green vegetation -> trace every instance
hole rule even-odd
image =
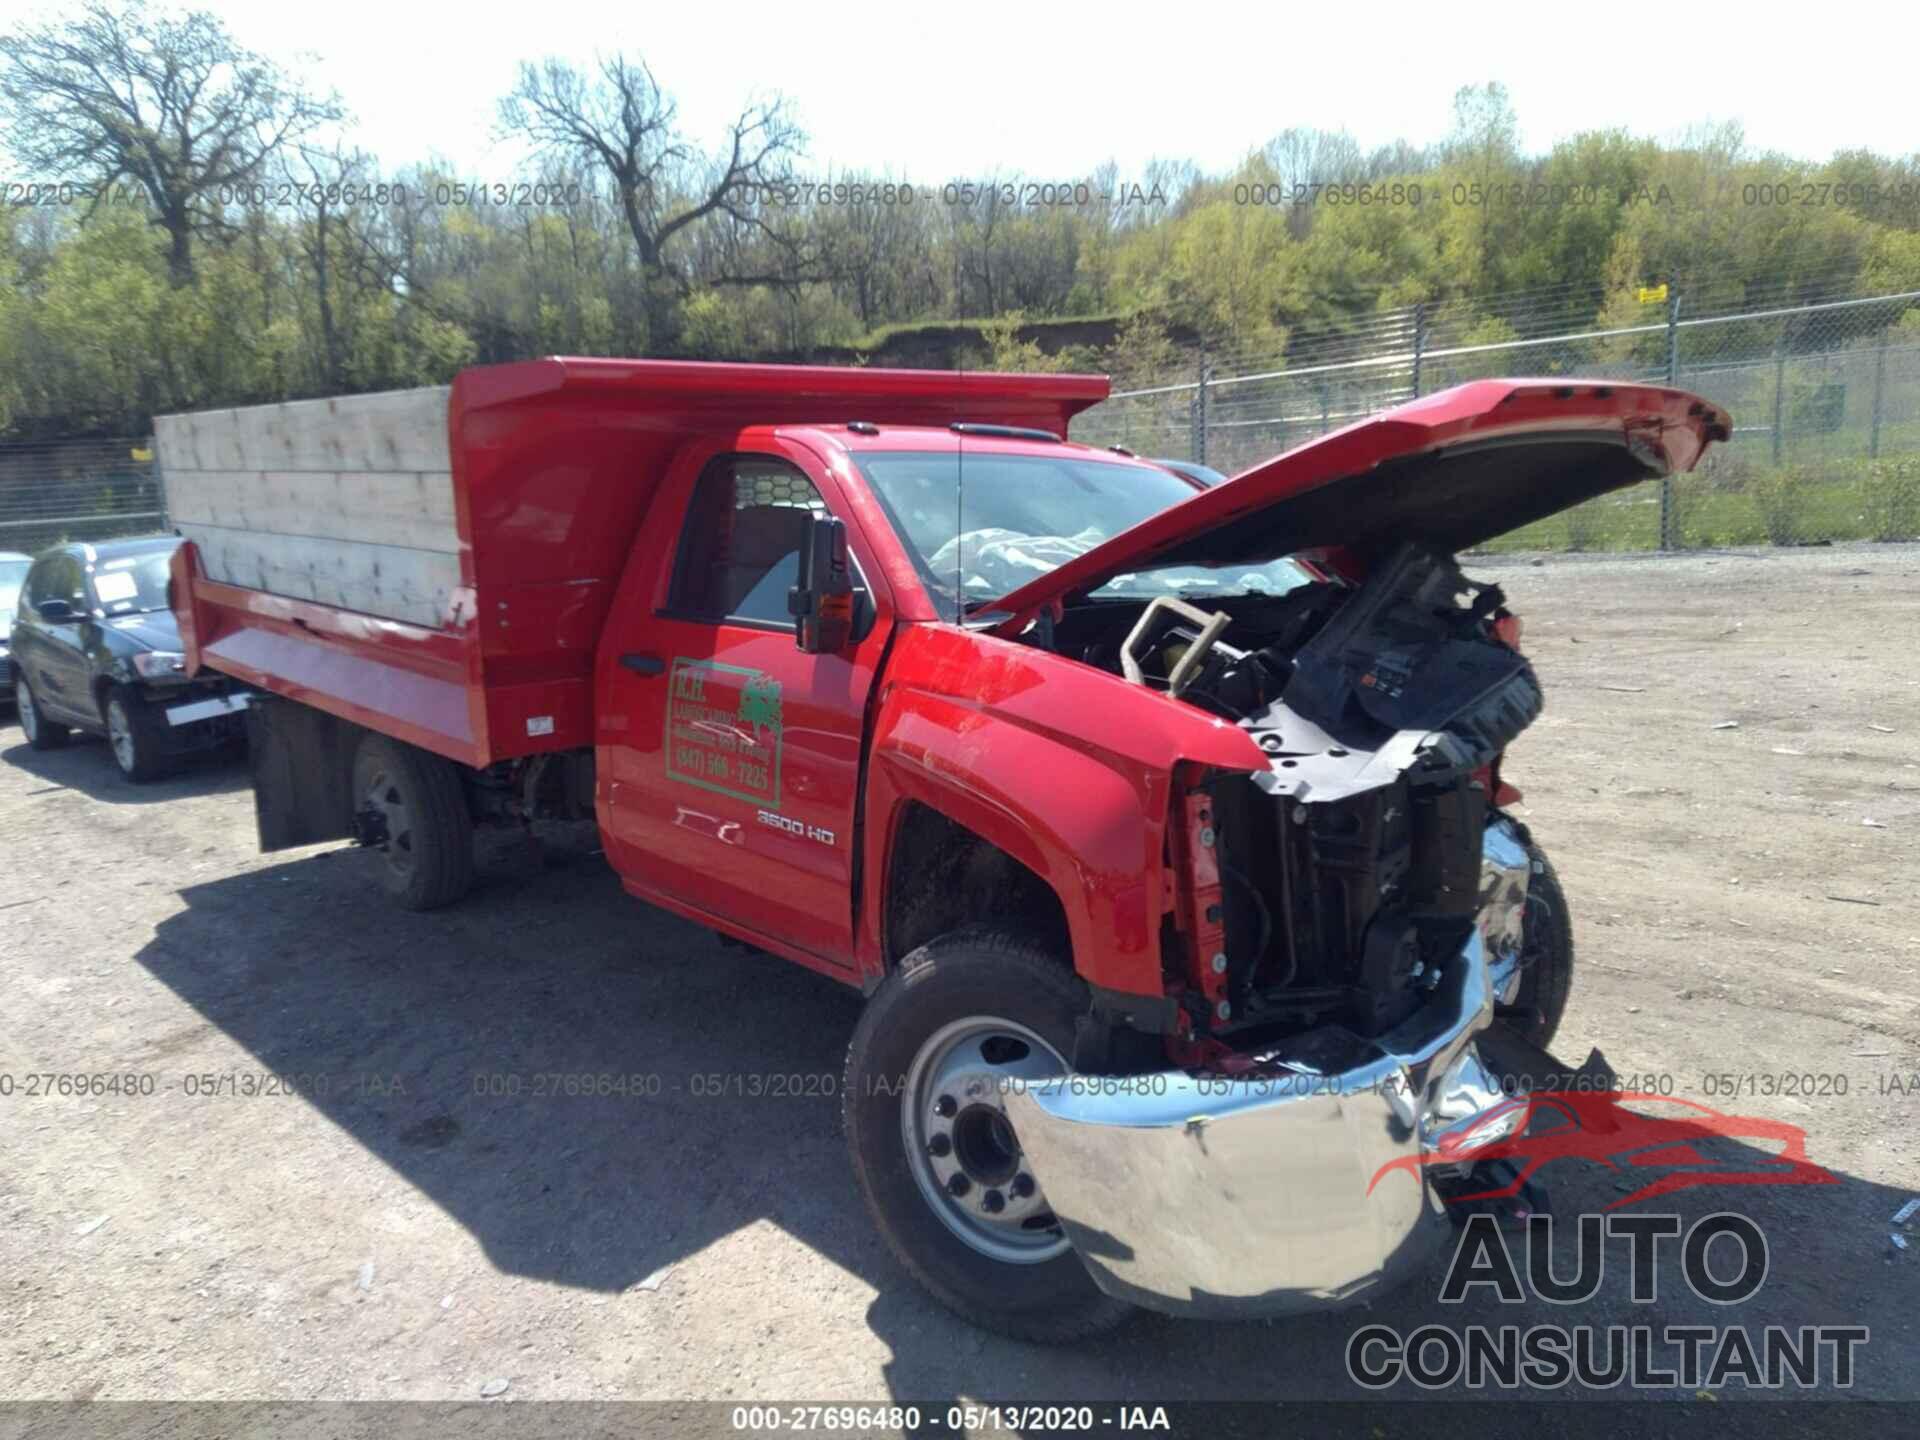
[[[1675,477],[1672,483],[1673,531],[1677,549],[1861,540],[1920,540],[1920,451],[1873,460],[1859,458],[1800,463],[1778,468],[1754,466],[1735,450],[1712,454],[1699,472]],[[1543,550],[1618,551],[1657,549],[1660,541],[1660,484],[1649,483],[1607,496],[1500,537],[1481,549],[1493,553]]]
[[[1256,147],[1227,174],[1166,162],[1126,176],[1110,165],[1089,176],[1085,203],[1055,204],[1008,172],[1003,189],[914,175],[911,200],[885,176],[823,172],[808,157],[800,118],[781,100],[753,102],[718,136],[682,134],[668,93],[638,57],[528,64],[498,108],[502,128],[535,141],[538,160],[491,195],[424,164],[382,174],[367,155],[322,140],[343,117],[333,97],[301,94],[270,60],[243,52],[211,16],[149,21],[137,6],[93,3],[69,18],[0,35],[0,141],[33,187],[0,211],[0,436],[142,432],[152,413],[443,382],[462,365],[560,353],[1111,370],[1122,383],[1166,383],[1182,342],[1203,341],[1214,354],[1283,354],[1288,345],[1364,338],[1369,316],[1418,302],[1462,302],[1446,344],[1476,345],[1512,336],[1510,317],[1476,308],[1474,298],[1531,293],[1530,324],[1573,330],[1662,319],[1638,288],[1674,277],[1693,315],[1863,291],[1920,290],[1920,160],[1849,151],[1819,162],[1748,151],[1736,129],[1715,127],[1668,145],[1617,130],[1578,135],[1543,154],[1522,153],[1506,92],[1493,84],[1462,89],[1444,141],[1365,151],[1346,134],[1294,128]],[[213,95],[232,134],[179,143],[172,119]],[[1826,424],[1836,397],[1814,388],[1787,399],[1795,434]],[[1610,339],[1607,362],[1658,364],[1661,336]],[[1778,321],[1714,332],[1729,348],[1773,344]],[[1612,544],[1613,525],[1580,517],[1569,537],[1581,546]],[[1451,381],[1504,366],[1498,356],[1469,356],[1436,373]],[[1764,487],[1736,507],[1765,531]],[[1898,529],[1898,484],[1874,502]]]

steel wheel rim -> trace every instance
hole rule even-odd
[[[30,688],[21,679],[16,688],[16,702],[23,734],[30,743],[37,738],[38,718]]]
[[[364,794],[364,804],[380,814],[384,819],[385,838],[381,848],[389,867],[399,875],[409,875],[414,865],[413,830],[411,809],[399,784],[383,769],[375,772],[368,782]]]
[[[108,713],[108,728],[110,744],[117,762],[123,771],[131,773],[135,767],[135,746],[130,720],[121,701],[116,699],[109,702]]]
[[[976,1252],[1006,1264],[1041,1264],[1067,1252],[1071,1245],[1054,1217],[1005,1117],[1005,1091],[1015,1083],[1036,1083],[1066,1074],[1066,1062],[1050,1044],[1026,1027],[997,1017],[973,1016],[944,1025],[919,1048],[905,1081],[901,1121],[909,1165],[924,1199],[946,1228]]]

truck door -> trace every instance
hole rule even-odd
[[[670,905],[720,917],[808,953],[834,969],[852,967],[855,826],[865,707],[890,631],[891,601],[865,578],[880,575],[829,474],[798,445],[766,440],[766,450],[724,452],[668,481],[648,523],[662,532],[628,567],[602,639],[596,669],[600,817],[610,857],[632,890]],[[847,519],[859,587],[853,640],[838,654],[808,655],[797,649],[787,600],[811,517],[824,509]]]

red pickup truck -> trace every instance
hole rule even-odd
[[[1115,1323],[1135,1306],[1212,1315],[1268,1314],[1365,1298],[1432,1254],[1446,1208],[1510,1069],[1488,1059],[1496,1032],[1542,1056],[1566,1002],[1573,955],[1563,895],[1508,804],[1502,755],[1542,700],[1499,589],[1465,577],[1454,552],[1604,492],[1694,465],[1728,417],[1690,394],[1613,382],[1479,381],[1379,414],[1205,490],[1162,468],[1066,440],[1069,419],[1106,396],[1104,378],[555,359],[469,370],[447,388],[160,419],[156,432],[179,549],[173,587],[187,658],[257,688],[248,716],[259,833],[267,850],[349,837],[372,850],[385,888],[406,907],[444,906],[469,888],[475,826],[593,818],[625,887],[638,897],[861,988],[870,998],[849,1049],[842,1094],[853,1165],[875,1222],[905,1267],[963,1316],[1020,1336],[1065,1340]]]

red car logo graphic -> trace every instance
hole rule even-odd
[[[1558,1160],[1583,1160],[1633,1177],[1657,1170],[1642,1186],[1603,1208],[1612,1210],[1694,1187],[1720,1185],[1821,1185],[1838,1183],[1831,1173],[1807,1160],[1805,1132],[1797,1126],[1758,1117],[1727,1115],[1692,1101],[1638,1092],[1531,1092],[1493,1106],[1470,1124],[1447,1133],[1430,1153],[1393,1160],[1374,1173],[1368,1193],[1391,1171],[1509,1159],[1518,1173],[1498,1188],[1447,1196],[1452,1203],[1510,1198],[1543,1166]],[[1718,1158],[1714,1152],[1738,1149],[1731,1158]],[[1754,1154],[1760,1146],[1778,1146],[1773,1153]]]

